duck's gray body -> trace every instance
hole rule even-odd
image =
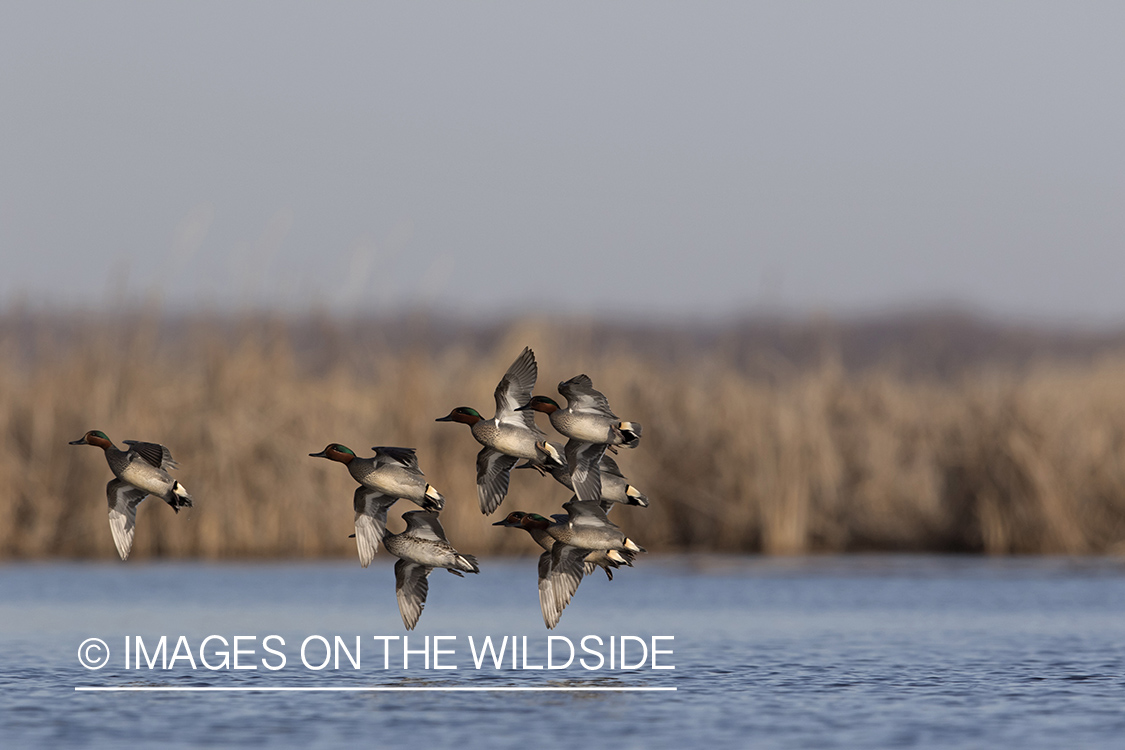
[[[536,443],[545,440],[546,436],[533,422],[529,425],[525,417],[521,413],[521,424],[514,424],[499,417],[478,422],[471,427],[472,435],[483,447],[499,452],[516,459],[530,459],[537,458]]]
[[[567,408],[554,410],[549,416],[552,426],[559,432],[572,440],[611,445],[624,445],[631,448],[638,444],[641,433],[641,424],[634,422],[622,422],[612,411],[605,396],[594,388],[589,377],[581,374],[558,384],[558,392],[567,399]]]
[[[622,551],[637,552],[643,550],[624,535],[620,529],[610,521],[598,503],[586,501],[573,500],[562,505],[567,512],[567,516],[557,515],[552,518],[556,521],[547,528],[547,532],[556,542],[586,550]]]
[[[404,624],[408,631],[414,628],[422,612],[428,592],[428,576],[434,568],[444,568],[459,576],[464,572],[479,573],[479,567],[474,556],[460,553],[448,543],[436,512],[428,511],[409,511],[402,516],[408,527],[403,533],[385,535],[383,539],[386,550],[401,559],[395,564],[396,582],[396,595]]]
[[[605,570],[608,580],[613,580],[613,569],[619,567],[622,563],[610,559],[605,550],[582,550],[586,553],[583,559],[585,564],[584,569],[585,576],[591,574],[595,568],[600,567]],[[545,529],[532,527],[526,529],[532,537],[533,541],[547,553],[546,557],[550,557],[549,553],[553,551],[556,541]],[[627,551],[621,554],[628,560],[624,564],[631,565],[634,553]]]
[[[191,505],[190,497],[174,492],[180,483],[168,474],[168,469],[176,468],[178,464],[173,460],[167,448],[158,444],[133,441],[124,441],[131,447],[127,450],[121,450],[113,446],[105,450],[107,462],[111,470],[118,479],[151,495],[161,498],[175,509]]]
[[[616,425],[621,421],[603,418],[600,414],[582,413],[574,411],[569,407],[554,411],[549,416],[551,424],[559,433],[571,439],[586,442],[619,445],[624,442],[619,430],[615,430]]]
[[[347,463],[348,471],[358,483],[369,489],[390,497],[410,500],[424,509],[441,510],[444,506],[444,497],[429,484],[419,467],[415,449],[407,448],[379,446],[372,448],[376,456],[369,458],[355,458]]]
[[[445,568],[457,571],[479,572],[474,557],[460,553],[444,539],[421,538],[408,531],[401,534],[384,536],[384,545],[388,552],[408,562],[433,568]],[[410,511],[414,514],[426,514],[437,515],[427,511]]]

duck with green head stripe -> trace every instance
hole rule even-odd
[[[553,629],[560,620],[563,609],[568,605],[583,577],[599,567],[604,569],[609,580],[613,580],[613,569],[623,565],[632,566],[635,553],[627,550],[582,550],[571,547],[561,553],[557,562],[552,558],[557,541],[548,533],[548,528],[566,517],[561,515],[553,520],[538,514],[514,510],[504,519],[492,525],[524,529],[544,551],[538,560],[539,594],[542,615],[548,629]]]
[[[418,465],[415,449],[395,447],[374,447],[375,457],[358,457],[349,447],[333,442],[321,452],[308,454],[313,457],[321,457],[344,464],[352,476],[359,484],[353,496],[357,546],[361,563],[365,568],[370,563],[384,534],[387,510],[398,499],[410,500],[424,509],[437,511],[443,509],[445,499],[425,478]]]
[[[465,423],[469,425],[473,436],[483,447],[477,456],[477,489],[481,512],[487,515],[495,511],[507,494],[511,470],[520,459],[544,460],[552,464],[565,465],[565,459],[556,453],[542,458],[536,447],[540,441],[548,446],[545,434],[536,426],[532,412],[517,410],[530,399],[537,377],[537,366],[533,351],[526,347],[509,368],[495,390],[496,412],[492,419],[484,419],[477,410],[466,406],[455,408],[446,416],[434,421]]]
[[[611,447],[619,445],[634,449],[638,444],[641,436],[641,426],[638,422],[622,421],[613,413],[605,396],[593,387],[591,379],[583,373],[558,384],[558,391],[567,399],[567,408],[563,408],[550,397],[536,396],[521,404],[519,411],[539,411],[547,414],[553,427],[562,434],[575,441],[607,445]]]
[[[126,440],[127,450],[118,449],[103,431],[91,430],[69,445],[91,445],[103,449],[108,464],[115,477],[106,486],[111,531],[116,548],[122,560],[126,560],[130,553],[135,531],[136,508],[149,494],[161,498],[177,512],[184,507],[193,507],[193,498],[182,485],[167,472],[178,466],[165,446],[154,443]]]

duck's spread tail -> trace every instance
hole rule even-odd
[[[622,555],[618,550],[608,550],[606,554],[610,561],[619,565],[624,564],[631,565],[628,559]]]
[[[649,504],[647,496],[642,493],[630,484],[626,486],[625,494],[628,500],[627,504],[643,507],[648,507]]]
[[[610,561],[615,564],[614,567],[618,567],[622,564],[632,568],[636,553],[628,550],[623,551],[615,550],[609,550],[606,554]],[[627,539],[626,544],[631,543]],[[612,574],[609,579],[612,580]],[[607,573],[609,573],[608,566]]]
[[[445,499],[432,485],[427,484],[424,496],[427,502],[422,505],[428,510],[440,511],[444,507]]]
[[[179,481],[174,481],[168,502],[175,512],[179,512],[180,508],[187,507],[193,507],[193,498],[187,491]]]
[[[458,553],[456,557],[455,561],[459,570],[474,573],[479,573],[479,566],[477,560],[474,555],[462,554]]]
[[[641,423],[625,421],[619,424],[618,428],[621,434],[623,441],[623,445],[630,448],[634,448],[638,445],[642,430]]]
[[[542,463],[549,466],[567,467],[567,460],[561,455],[557,449],[545,440],[536,442],[535,447]],[[541,475],[545,473],[541,468],[540,470]]]

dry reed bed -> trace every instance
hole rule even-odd
[[[111,476],[99,451],[65,445],[88,429],[102,429],[119,443],[127,437],[165,442],[183,466],[176,476],[194,493],[198,507],[176,517],[165,504],[150,499],[140,506],[135,557],[303,557],[352,555],[352,482],[344,467],[306,456],[337,440],[365,455],[372,444],[416,447],[426,476],[450,499],[442,518],[451,539],[463,551],[485,554],[533,551],[525,535],[494,527],[477,509],[474,480],[476,444],[464,426],[433,422],[456,405],[471,405],[491,415],[495,383],[524,344],[533,345],[540,364],[539,393],[553,394],[556,382],[586,371],[622,416],[645,424],[641,447],[618,456],[622,468],[652,500],[649,509],[619,508],[613,518],[650,549],[791,553],[875,550],[1011,553],[1125,553],[1125,358],[1110,358],[1076,368],[1046,363],[1023,372],[982,372],[950,382],[909,381],[878,370],[852,375],[831,364],[769,377],[750,377],[716,356],[668,363],[630,354],[601,354],[582,327],[515,326],[486,351],[466,346],[350,347],[348,325],[324,324],[338,356],[309,367],[282,326],[251,325],[234,337],[202,323],[171,349],[162,343],[155,327],[93,322],[64,344],[46,330],[33,342],[0,333],[0,556],[8,559],[54,556],[113,558],[102,488]],[[568,494],[552,480],[521,470],[502,508],[555,513]],[[415,506],[401,502],[391,511],[392,529],[400,528],[399,514]]]

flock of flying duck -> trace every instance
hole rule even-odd
[[[461,406],[435,421],[466,423],[482,447],[477,456],[477,492],[482,514],[494,513],[507,495],[511,470],[529,468],[548,474],[574,494],[562,507],[567,513],[548,517],[516,510],[492,525],[524,529],[543,550],[538,562],[540,604],[546,626],[554,629],[584,576],[601,567],[612,581],[614,568],[632,565],[637,553],[644,551],[606,517],[615,504],[647,507],[647,497],[632,486],[606,451],[617,452],[616,446],[636,447],[641,435],[641,424],[621,420],[611,411],[607,399],[583,373],[557,385],[567,403],[565,409],[548,396],[532,396],[538,368],[531,348],[525,348],[506,372],[495,390],[496,414],[488,420],[473,408]],[[405,627],[412,631],[420,617],[428,592],[428,575],[437,567],[458,575],[480,572],[476,557],[458,552],[448,541],[438,517],[446,499],[424,478],[414,448],[374,447],[374,457],[360,457],[344,445],[333,443],[311,455],[343,463],[359,485],[354,492],[355,536],[361,566],[368,567],[381,544],[399,559],[395,566],[397,601]],[[107,484],[110,528],[120,557],[127,560],[133,540],[137,505],[150,494],[165,500],[176,512],[193,504],[191,495],[167,471],[178,467],[167,448],[158,444],[127,440],[127,450],[118,449],[102,431],[91,431],[70,444],[102,447],[115,478]],[[402,514],[407,528],[400,534],[386,533],[387,511],[398,499],[410,500],[422,508]],[[535,421],[535,411],[548,414],[552,427],[568,439],[566,445],[550,442]]]

